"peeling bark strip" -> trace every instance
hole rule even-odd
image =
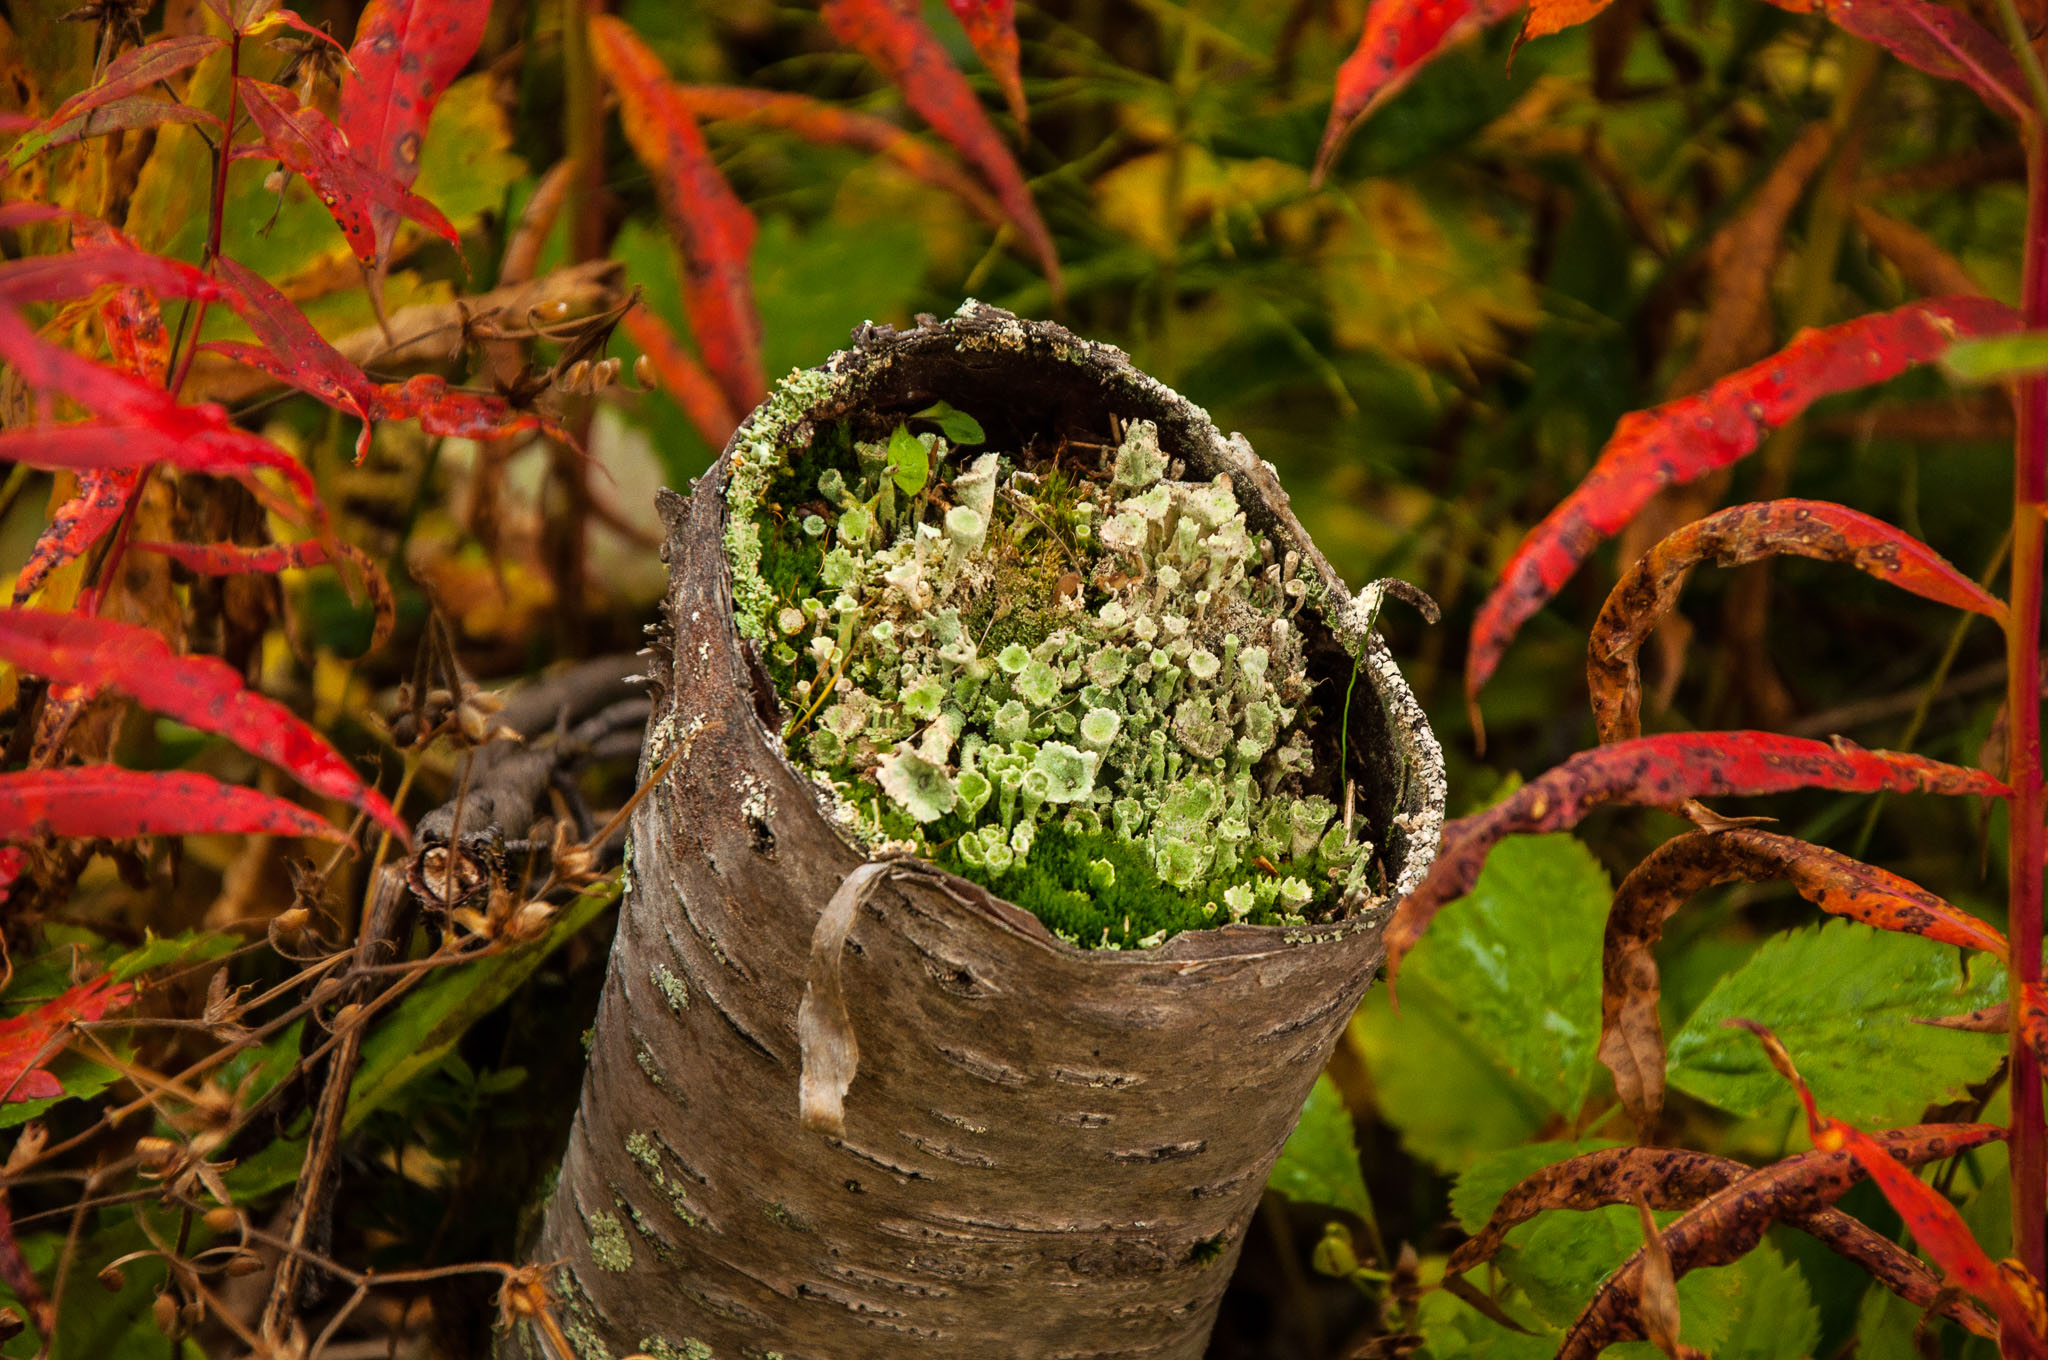
[[[979,306],[906,333],[867,327],[822,369],[796,375],[743,426],[689,503],[666,497],[671,591],[650,671],[660,686],[644,759],[650,770],[702,722],[692,750],[634,816],[627,892],[577,1121],[533,1260],[565,1263],[550,1277],[583,1360],[638,1351],[815,1360],[914,1357],[1199,1357],[1268,1172],[1330,1048],[1380,960],[1383,910],[1315,929],[1236,926],[1187,933],[1151,951],[1079,951],[981,888],[906,860],[871,864],[845,840],[780,752],[778,702],[737,638],[723,537],[733,468],[808,439],[811,425],[858,413],[882,420],[945,400],[979,418],[995,447],[1027,449],[1033,436],[1109,429],[1109,418],[1155,420],[1163,448],[1204,479],[1228,470],[1254,528],[1301,552],[1325,622],[1309,622],[1311,673],[1335,696],[1360,672],[1343,734],[1333,701],[1317,734],[1333,764],[1345,739],[1361,815],[1379,829],[1395,896],[1420,882],[1441,828],[1440,752],[1404,683],[1334,573],[1305,539],[1270,468],[1113,350]],[[832,1072],[819,1036],[857,1036],[859,1061]],[[808,1128],[799,1101],[808,1055],[822,1125]],[[502,1353],[538,1358],[538,1342],[523,1336]]]

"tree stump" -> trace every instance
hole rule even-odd
[[[1312,1084],[1382,958],[1381,931],[1394,899],[1418,882],[1434,853],[1444,808],[1441,755],[1424,717],[1365,615],[1298,525],[1270,466],[1112,348],[972,303],[954,318],[902,333],[869,325],[821,368],[794,375],[744,424],[689,500],[664,494],[670,588],[650,669],[658,690],[642,774],[681,754],[633,819],[625,898],[578,1114],[532,1261],[561,1264],[550,1277],[564,1331],[585,1360],[628,1354],[839,1360],[887,1357],[1199,1357],[1266,1179]],[[1316,749],[1336,763],[1340,737],[1393,889],[1388,898],[1328,927],[1224,927],[1181,934],[1148,951],[1082,951],[976,885],[911,860],[868,861],[823,814],[816,789],[783,758],[780,703],[735,627],[724,535],[733,463],[808,443],[810,425],[858,413],[910,413],[939,399],[978,416],[994,448],[1026,449],[1031,436],[1148,418],[1192,478],[1230,472],[1252,528],[1299,552],[1320,603],[1302,613],[1322,709]],[[1356,675],[1347,736],[1337,731],[1345,686]],[[507,1352],[543,1353],[525,1329]]]

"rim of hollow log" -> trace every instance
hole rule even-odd
[[[923,314],[910,331],[869,323],[854,329],[851,348],[836,352],[817,368],[793,371],[739,427],[693,494],[717,498],[722,541],[735,480],[747,479],[763,490],[784,465],[788,450],[808,446],[819,424],[862,414],[884,424],[944,400],[981,418],[989,448],[1023,448],[1050,427],[1084,423],[1076,413],[1093,406],[1100,414],[1156,422],[1162,452],[1185,461],[1190,479],[1229,473],[1248,527],[1299,553],[1313,584],[1303,613],[1310,673],[1318,691],[1352,671],[1369,681],[1377,704],[1354,704],[1347,775],[1357,770],[1368,826],[1384,847],[1389,882],[1382,897],[1348,904],[1345,918],[1325,924],[1261,926],[1237,923],[1184,932],[1151,949],[1084,949],[1058,937],[1036,917],[970,880],[906,856],[900,864],[979,904],[1021,940],[1114,968],[1250,955],[1378,930],[1426,874],[1438,846],[1448,798],[1443,757],[1432,727],[1372,622],[1378,600],[1355,597],[1300,524],[1275,470],[1238,434],[1222,435],[1204,410],[1135,367],[1116,346],[1081,339],[1056,323],[1027,320],[971,299],[944,321]],[[815,783],[794,763],[780,735],[787,715],[751,643],[735,639],[753,704],[746,719],[810,795],[813,809],[856,854],[868,853]],[[1328,705],[1312,729],[1319,765],[1339,765],[1341,705]],[[688,531],[689,502],[664,490],[660,506],[671,535]],[[728,630],[733,622],[731,562],[724,560],[717,584]],[[659,723],[649,748],[649,769],[677,739]],[[1412,587],[1395,592],[1421,601],[1434,623],[1434,605]],[[1037,411],[1036,429],[1016,418],[1019,407]]]

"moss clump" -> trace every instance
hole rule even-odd
[[[989,886],[1082,947],[1147,948],[1185,930],[1233,921],[1298,925],[1331,918],[1355,895],[1379,887],[1373,850],[1341,803],[1341,772],[1317,771],[1308,730],[1316,716],[1296,618],[1311,592],[1295,556],[1249,530],[1229,476],[1185,482],[1142,420],[1102,457],[1051,463],[952,445],[901,425],[866,440],[843,426],[820,431],[770,477],[757,467],[729,493],[736,605],[743,633],[757,639],[791,718],[784,733],[793,760],[832,789],[867,841],[904,847]]]

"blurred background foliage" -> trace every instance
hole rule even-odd
[[[1478,756],[1459,693],[1465,626],[1519,537],[1583,476],[1618,418],[1768,354],[1795,331],[1967,285],[2012,300],[2025,205],[2017,145],[1967,91],[1919,76],[1821,22],[1747,0],[1619,0],[1589,26],[1511,51],[1512,22],[1442,56],[1363,123],[1320,190],[1309,179],[1336,68],[1361,29],[1361,0],[1047,0],[1018,9],[1031,126],[1016,153],[1058,246],[1069,294],[1061,304],[1025,254],[955,198],[877,159],[732,121],[705,124],[719,167],[760,220],[752,267],[770,377],[823,360],[863,320],[903,326],[974,297],[1116,344],[1274,462],[1312,536],[1348,581],[1404,576],[1444,604],[1439,627],[1390,609],[1383,626],[1447,748],[1455,813],[1595,742],[1584,701],[1583,634],[1622,561],[1711,505],[1784,494],[1839,501],[1896,522],[1977,575],[2000,556],[2011,420],[1996,392],[1952,390],[1931,371],[1823,405],[1732,474],[1669,495],[1527,627],[1483,696],[1489,746]],[[1599,943],[1612,878],[1680,824],[1651,811],[1601,814],[1583,835],[1512,842],[1403,974],[1399,1017],[1376,992],[1333,1062],[1324,1119],[1290,1158],[1341,1150],[1349,1111],[1365,1174],[1341,1221],[1382,1269],[1409,1243],[1423,1278],[1516,1175],[1625,1128],[1597,1062]],[[303,398],[268,404],[256,417],[314,464],[351,537],[392,567],[401,630],[381,658],[355,665],[369,622],[329,579],[288,577],[298,649],[270,633],[251,663],[344,734],[407,670],[433,599],[478,676],[514,678],[555,659],[636,644],[661,589],[652,488],[687,485],[715,455],[666,395],[623,391],[585,410],[613,524],[587,518],[538,447],[514,456],[387,429],[363,468],[348,466],[353,430]],[[1905,1123],[1994,1073],[1997,1043],[1908,1024],[1985,1000],[1941,952],[1840,924],[1819,929],[1787,889],[1749,886],[1709,896],[1673,921],[1663,953],[1676,1142],[1755,1161],[1801,1146],[1790,1097],[1713,1025],[1740,1012],[1863,1054],[1815,1083],[1843,1118]],[[1998,634],[1835,567],[1798,560],[1700,576],[1649,658],[1650,730],[1768,727],[1979,763],[2004,677]],[[520,979],[523,1004],[467,1020],[367,1118],[340,1250],[392,1265],[516,1255],[516,1205],[538,1184],[571,1110],[606,944],[601,923]],[[488,290],[540,177],[566,155],[581,98],[562,41],[577,8],[499,3],[476,65],[439,106],[417,188],[464,230],[465,252],[402,247],[386,309]],[[1804,1240],[1778,1234],[1741,1266],[1687,1278],[1688,1339],[1722,1357],[1842,1354],[1910,1354],[1912,1314]],[[754,0],[624,0],[615,8],[681,79],[799,92],[921,128],[866,61],[836,45],[813,9]],[[1386,1283],[1317,1273],[1327,1209],[1273,1197],[1249,1241],[1213,1353],[1228,1358],[1402,1354]],[[1777,799],[1785,830],[1875,860],[2000,923],[2001,818],[1956,799]],[[347,248],[302,183],[276,193],[257,164],[233,172],[227,252],[279,284],[333,337],[374,323]],[[278,855],[199,841],[175,882],[138,895],[108,869],[83,878],[68,914],[113,938],[257,922],[289,900]],[[601,191],[556,223],[533,272],[608,254],[651,311],[686,336],[675,257],[648,174],[608,119]],[[1567,1323],[1601,1274],[1641,1239],[1629,1212],[1550,1216],[1520,1231],[1503,1271],[1518,1316],[1541,1327]],[[123,207],[142,246],[196,259],[206,150],[189,128],[164,128]],[[81,83],[70,0],[16,0],[0,72],[14,108],[47,108]],[[1433,1293],[1418,1321],[1431,1355],[1537,1355],[1553,1350]],[[398,1305],[364,1320],[464,1355],[489,1313],[479,1286],[436,1287],[432,1328]],[[1995,1154],[1954,1173],[1995,1257],[2005,1221]],[[942,3],[926,15],[1006,133],[1001,97]],[[46,502],[25,495],[0,523],[5,565],[24,558]],[[110,1314],[97,1355],[162,1356],[164,1342]],[[65,1226],[48,1214],[24,1237],[32,1266],[54,1260]],[[357,20],[350,0],[311,0],[301,12],[346,38]],[[124,740],[169,761],[182,735],[162,722]],[[10,180],[8,198],[48,194],[51,170]],[[1881,1200],[1858,1191],[1844,1207],[1895,1229]],[[402,1050],[447,1020],[409,1012]]]

